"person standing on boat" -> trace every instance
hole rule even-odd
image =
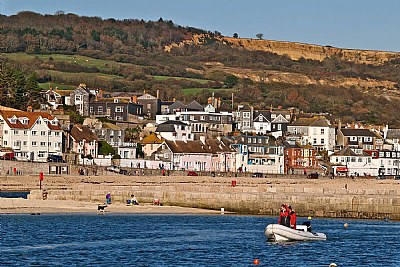
[[[290,226],[290,222],[288,208],[286,204],[282,204],[281,206],[280,213],[278,221],[278,224],[283,225],[288,227]]]
[[[288,211],[290,219],[290,228],[295,229],[296,229],[296,225],[297,217],[295,212],[290,205],[288,208]]]

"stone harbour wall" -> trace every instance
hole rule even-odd
[[[294,208],[299,216],[311,216],[322,217],[379,219],[388,218],[400,221],[400,189],[337,189],[305,187],[281,187],[266,185],[247,185],[234,187],[223,184],[212,185],[190,184],[162,185],[134,185],[130,186],[98,184],[79,184],[70,189],[47,190],[47,199],[85,201],[101,203],[105,203],[105,195],[110,191],[113,202],[124,203],[129,199],[131,194],[135,194],[139,201],[151,203],[155,199],[160,199],[162,205],[169,205],[220,210],[222,208],[228,211],[244,214],[257,214],[277,216],[281,203],[288,203]],[[41,190],[32,190],[28,198],[35,199],[43,198]]]

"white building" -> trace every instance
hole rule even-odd
[[[311,145],[318,150],[333,150],[335,143],[335,130],[333,126],[331,126],[329,121],[324,117],[315,117],[311,118],[303,118],[299,119],[288,126],[288,133],[291,135],[300,136],[301,140],[301,145]]]
[[[365,152],[361,149],[352,149],[348,147],[334,153],[330,157],[330,161],[334,166],[333,168],[335,176],[339,175],[350,176],[362,176],[366,175],[377,176],[378,174],[378,168],[376,164],[372,160],[371,155]]]
[[[63,132],[56,117],[43,112],[23,112],[25,111],[0,110],[0,142],[3,147],[11,148],[14,152],[17,160],[28,161],[46,162],[49,154],[62,155],[62,146]]]
[[[191,127],[187,124],[180,121],[168,121],[158,125],[157,129],[154,131],[158,134],[163,138],[167,140],[174,141],[193,141],[194,137],[191,130]]]

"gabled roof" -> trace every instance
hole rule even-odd
[[[340,129],[340,130],[344,136],[360,136],[373,137],[377,137],[377,135],[369,130],[367,129],[342,129],[344,128]]]
[[[183,126],[187,126],[189,125],[180,121],[169,120],[169,121],[164,122],[158,125],[155,131],[156,132],[175,132],[175,125]]]
[[[254,117],[253,121],[256,122],[260,121],[259,120],[259,117],[262,116],[265,120],[266,121],[270,122],[271,120],[270,112],[266,111],[255,111],[254,113]]]
[[[71,130],[71,136],[76,142],[80,142],[81,141],[86,140],[87,142],[98,141],[98,139],[96,135],[91,131],[89,127],[83,125],[75,124]]]
[[[142,144],[161,144],[163,142],[163,138],[158,138],[156,134],[152,133],[146,137],[142,140],[139,142]]]
[[[202,111],[204,110],[202,105],[201,105],[196,101],[194,100],[186,106],[186,108],[191,110]]]
[[[115,130],[117,131],[122,129],[118,126],[112,123],[107,122],[103,122],[102,125],[102,127],[108,129]]]
[[[312,118],[300,118],[293,122],[291,125],[296,126],[306,126],[323,127],[328,127],[330,126],[327,121],[325,117],[314,117]]]
[[[177,101],[171,105],[170,105],[169,109],[172,110],[182,109],[185,108],[186,105],[182,102],[178,100],[179,101]]]
[[[30,129],[35,124],[39,117],[43,118],[45,120],[51,121],[55,119],[55,117],[54,117],[49,114],[45,112],[31,112],[7,110],[0,110],[0,114],[4,119],[4,120],[8,125],[10,128],[17,129]],[[15,124],[13,124],[8,120],[14,117],[15,118],[25,118],[29,119],[27,124],[23,124],[22,122],[17,119]],[[61,127],[57,124],[58,125],[53,125],[49,123],[47,125],[49,129],[54,130],[61,130]]]
[[[362,154],[358,154],[353,151],[350,147],[347,147],[339,151],[332,154],[331,156],[369,156],[369,154],[363,151]]]
[[[173,153],[212,153],[211,149],[206,145],[199,140],[183,142],[185,141],[173,141],[165,140],[166,145],[168,146]]]
[[[288,123],[289,121],[281,114],[279,114],[276,118],[271,121],[274,122],[281,122]]]
[[[147,93],[143,95],[139,97],[138,96],[138,100],[140,100],[153,99],[151,100],[157,99],[157,98]]]

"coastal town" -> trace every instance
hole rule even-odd
[[[37,111],[30,106],[25,111],[2,106],[0,110],[0,127],[1,161],[9,163],[1,168],[0,175],[27,175],[36,173],[32,168],[16,168],[16,163],[43,163],[45,173],[53,174],[96,175],[101,169],[121,175],[141,175],[148,172],[159,175],[168,176],[176,172],[191,176],[242,176],[265,177],[269,175],[304,175],[310,178],[363,177],[385,179],[400,179],[400,130],[386,125],[373,125],[360,122],[345,123],[339,118],[332,118],[331,114],[305,113],[295,108],[284,108],[280,106],[272,106],[259,110],[248,104],[236,103],[240,97],[232,95],[229,108],[221,105],[221,100],[211,93],[205,106],[195,101],[185,103],[175,99],[160,99],[159,93],[152,95],[145,92],[109,92],[81,84],[74,90],[60,90],[51,86],[42,92],[42,97],[46,100]],[[65,110],[73,110],[81,117],[78,122]]]

